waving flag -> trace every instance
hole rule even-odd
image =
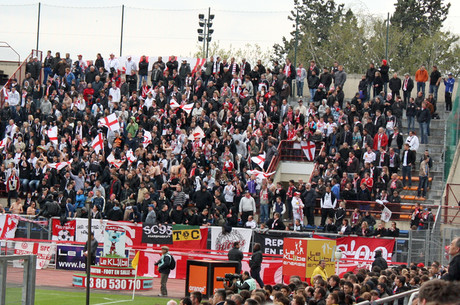
[[[189,140],[194,141],[201,139],[205,137],[204,131],[198,126],[197,126],[189,137]]]
[[[58,171],[59,171],[64,168],[71,164],[72,162],[72,160],[70,160],[70,161],[54,163],[50,163],[46,165],[50,168],[53,168],[57,170]]]
[[[148,145],[152,143],[152,136],[150,132],[145,130],[144,131],[144,137],[143,144],[144,148],[148,146]]]
[[[190,114],[194,106],[194,103],[192,103],[180,105],[174,100],[173,99],[170,101],[170,105],[171,109],[174,109],[179,108],[183,110],[188,114]]]
[[[127,151],[126,155],[129,162],[132,163],[136,161],[137,161],[137,159],[134,155],[132,149],[131,149]]]
[[[262,171],[256,170],[249,170],[246,172],[250,175],[257,175],[255,176],[262,179],[264,178],[266,179],[271,176],[275,174],[277,172],[275,171],[270,173],[266,173]]]
[[[104,140],[101,133],[99,133],[94,139],[92,142],[92,147],[95,151],[98,154],[100,150],[103,150],[104,146]]]
[[[7,101],[9,97],[9,93],[5,85],[2,90],[3,92],[4,100]]]
[[[260,168],[263,168],[265,161],[266,157],[265,152],[263,154],[253,157],[251,157],[252,162],[256,163]]]
[[[49,139],[52,143],[57,145],[58,143],[58,130],[57,126],[53,126],[51,129],[47,130],[46,129],[46,133],[49,138]]]
[[[115,159],[114,155],[112,153],[107,157],[107,161],[111,164],[115,166],[116,168],[120,168],[121,166],[124,162],[125,161]]]
[[[100,118],[99,122],[101,126],[106,126],[109,130],[114,131],[116,131],[120,129],[120,126],[117,118],[115,113],[112,113],[112,114],[104,118]]]
[[[4,139],[0,141],[0,149],[4,149],[2,148],[6,147],[8,141],[8,137],[5,137]]]
[[[316,146],[314,142],[310,141],[301,141],[301,147],[306,156],[309,161],[313,161],[315,157]]]

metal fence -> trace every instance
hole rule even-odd
[[[444,161],[445,159],[444,168],[444,181],[447,181],[448,176],[451,168],[454,157],[460,137],[460,86],[458,86],[455,95],[454,93],[452,99],[453,105],[452,110],[447,118],[445,127],[446,126],[445,152]]]

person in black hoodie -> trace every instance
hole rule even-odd
[[[260,287],[260,288],[264,288],[264,284],[260,276],[261,266],[261,264],[263,260],[263,256],[261,250],[261,246],[259,243],[255,243],[253,247],[253,253],[249,261],[251,277],[256,280]]]
[[[387,87],[389,80],[389,66],[387,60],[383,59],[382,62],[382,64],[379,70],[383,81],[383,89],[385,92],[385,96],[387,93]]]
[[[185,220],[185,217],[183,209],[181,205],[177,205],[176,208],[171,211],[170,217],[172,224],[183,224]]]
[[[139,73],[139,91],[141,88],[141,86],[143,82],[143,80],[147,81],[148,72],[148,68],[149,64],[145,55],[144,54],[141,58],[138,66],[139,68],[138,75]]]

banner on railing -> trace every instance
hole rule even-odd
[[[172,225],[154,225],[144,223],[142,227],[142,243],[157,244],[173,244],[172,231]]]
[[[171,248],[176,249],[184,248],[185,249],[207,249],[208,227],[181,225],[172,225],[172,238],[173,244],[169,244]],[[125,232],[126,236],[126,246],[130,247],[132,246],[137,247],[146,246],[147,244],[142,242],[142,224],[136,224],[122,221],[92,220],[92,231],[95,235],[95,239],[102,244],[104,240],[105,228],[108,226]],[[87,219],[79,218],[67,222],[62,226],[59,219],[52,219],[52,239],[55,240],[82,242],[87,242],[88,223]]]
[[[243,252],[250,252],[250,247],[251,239],[253,231],[252,229],[242,228],[234,228],[229,232],[225,231],[222,227],[217,227],[213,226],[211,229],[211,250],[227,251],[233,248],[233,243],[237,241],[240,242],[240,250]]]
[[[8,214],[1,214],[0,217],[0,239],[3,239],[14,238],[19,220],[17,219],[19,218],[15,218]]]
[[[72,270],[81,271],[85,271],[86,265],[86,257],[83,255],[84,251],[84,246],[74,245],[57,245],[56,260],[56,269]],[[99,257],[103,255],[103,247],[98,247],[96,254],[96,264],[98,263]]]
[[[283,231],[273,231],[273,230],[267,233],[260,233],[254,232],[254,242],[260,244],[262,253],[268,254],[283,255],[283,251],[284,239],[286,237],[300,237],[302,238],[311,237],[309,233],[305,233],[305,235],[301,234],[297,235],[290,235]]]
[[[30,255],[32,254],[37,255],[37,260],[36,269],[42,269],[47,268],[51,259],[52,255],[55,251],[57,245],[53,243],[46,243],[24,242],[15,242],[14,251],[15,255]],[[13,262],[13,266],[18,268],[22,267],[22,260],[18,260]]]
[[[188,260],[217,260],[224,261],[228,260],[227,254],[220,254],[194,253],[175,251],[170,251],[176,261],[176,268],[169,273],[169,278],[182,279],[186,279],[186,266]],[[282,258],[264,258],[261,267],[261,276],[265,284],[274,284],[282,282]],[[138,276],[150,276],[159,277],[158,271],[154,264],[156,262],[161,258],[161,251],[140,251],[140,255],[138,265]],[[242,271],[250,271],[249,262],[249,257],[246,255],[242,262]]]

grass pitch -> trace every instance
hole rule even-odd
[[[123,294],[97,293],[92,290],[90,297],[90,304],[94,305],[125,304],[142,305],[146,304],[153,305],[165,305],[171,298],[148,297],[144,296],[135,296],[134,302],[131,295]],[[85,291],[74,291],[76,292],[42,289],[36,289],[35,294],[35,305],[64,305],[85,304],[86,300],[86,295]],[[22,288],[7,288],[6,304],[21,304],[21,296]]]

